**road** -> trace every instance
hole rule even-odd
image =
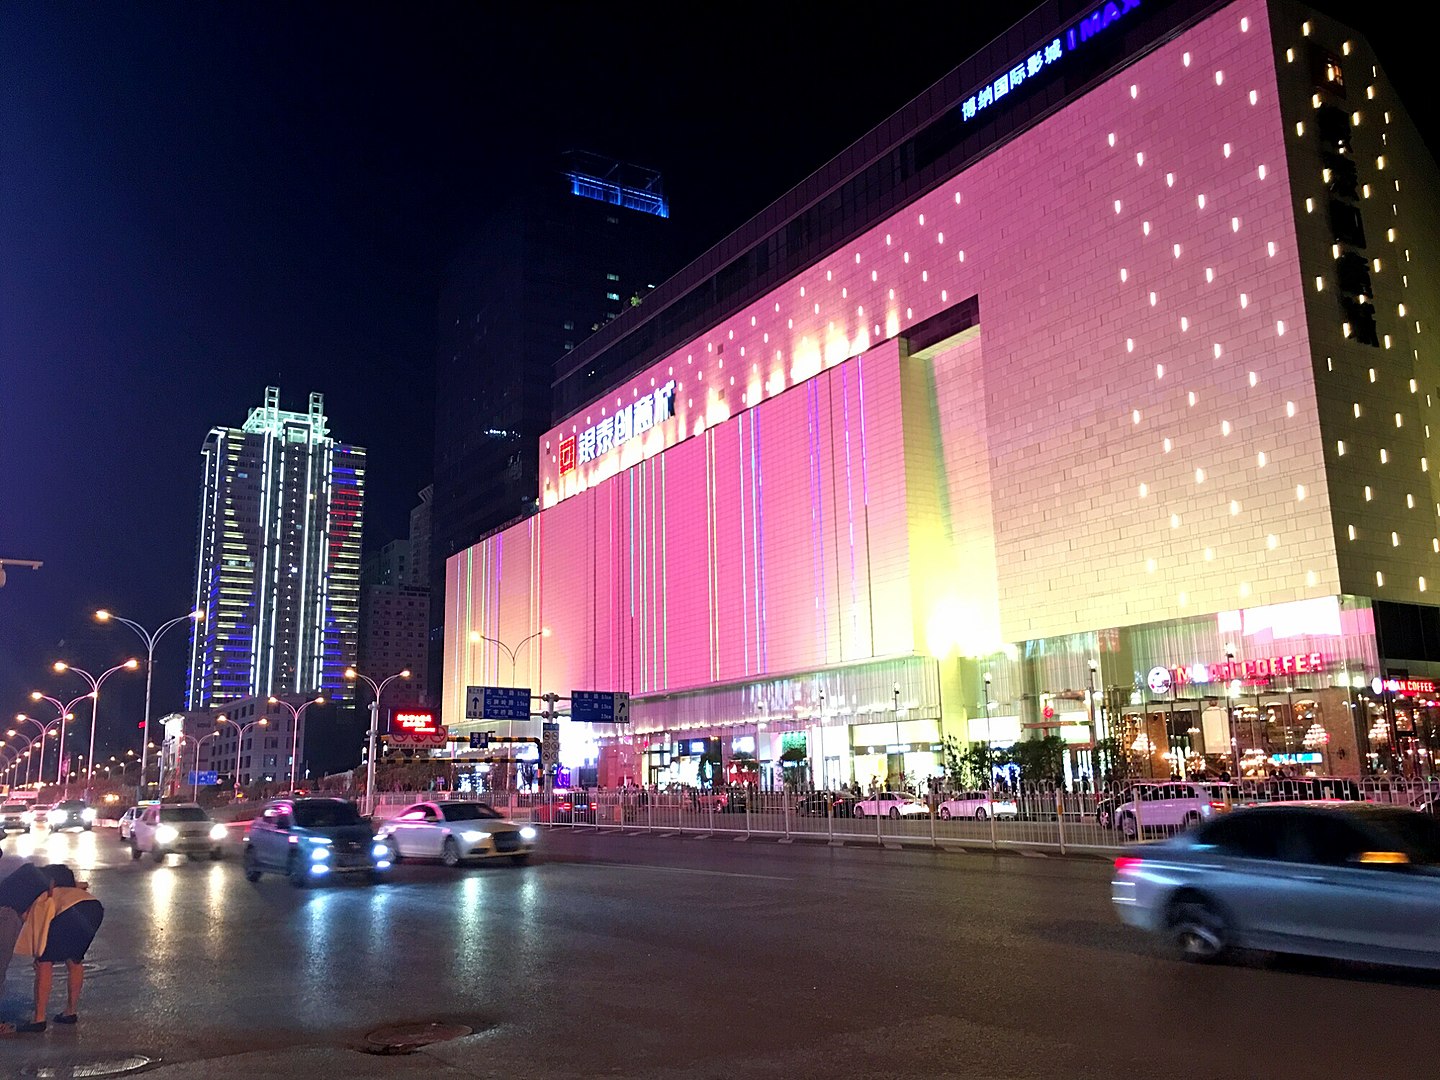
[[[139,1054],[160,1059],[157,1077],[558,1077],[1155,1077],[1358,1077],[1435,1075],[1427,1022],[1440,1000],[1440,978],[1335,965],[1276,964],[1253,958],[1213,969],[1179,966],[1115,923],[1108,909],[1108,863],[1093,859],[706,840],[553,831],[543,837],[545,854],[524,868],[492,863],[455,872],[407,862],[387,885],[339,884],[302,892],[274,877],[246,884],[237,863],[132,862],[110,833],[9,838],[6,849],[71,862],[108,906],[77,1028],[0,1042],[0,1075],[68,1076],[81,1064]],[[458,1021],[477,1034],[400,1058],[355,1053],[367,1030],[396,1019]],[[28,973],[19,959],[12,967],[0,1011],[13,1020],[29,1003]]]

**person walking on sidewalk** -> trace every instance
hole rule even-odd
[[[72,871],[61,863],[42,867],[41,871],[49,880],[49,890],[33,902],[27,914],[15,950],[17,955],[28,955],[34,958],[34,1020],[16,1027],[20,1033],[40,1033],[47,1029],[46,1011],[52,987],[54,963],[64,962],[67,970],[68,1001],[66,1010],[53,1018],[59,1024],[75,1024],[78,1019],[78,1004],[83,982],[83,960],[103,920],[104,906],[82,886],[78,886]]]

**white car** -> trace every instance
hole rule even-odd
[[[539,832],[531,826],[522,826],[507,820],[487,803],[463,801],[439,801],[413,804],[386,822],[377,830],[376,839],[390,847],[394,863],[406,858],[437,858],[450,868],[472,860],[507,857],[518,863],[525,861],[534,849]]]
[[[852,810],[853,817],[884,816],[895,818],[917,816],[929,816],[930,810],[926,803],[912,795],[902,792],[884,791],[876,795],[857,801]]]
[[[193,861],[206,855],[214,861],[223,858],[223,844],[228,834],[225,826],[214,821],[198,803],[165,806],[149,806],[132,822],[130,842],[132,859],[138,859],[145,853],[151,854],[155,861],[162,862],[169,853],[183,854]]]
[[[1190,827],[1232,807],[1239,799],[1235,786],[1227,783],[1165,782],[1138,784],[1128,790],[1114,809],[1113,821],[1127,839],[1136,839],[1142,832],[1153,830],[1170,832]]]
[[[7,802],[0,806],[0,835],[6,835],[13,830],[28,834],[32,827],[32,820],[28,804],[21,802]]]
[[[988,793],[979,791],[968,791],[959,793],[941,803],[938,812],[941,819],[947,820],[953,818],[970,818],[980,822],[991,817],[1000,818],[1018,818],[1018,807],[1014,801],[1006,797],[992,799]]]
[[[134,823],[142,811],[143,807],[131,807],[126,809],[118,820],[118,838],[122,843],[127,842],[131,839]]]

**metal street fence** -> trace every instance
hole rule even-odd
[[[842,794],[769,792],[744,789],[654,791],[643,789],[559,792],[550,794],[496,793],[492,804],[513,819],[560,828],[831,843],[944,848],[1030,849],[1108,853],[1128,844],[1162,838],[1241,805],[1293,799],[1361,800],[1440,812],[1440,780],[1295,778],[1239,781],[1140,781],[1097,791],[1072,791],[1046,784],[947,795],[858,797]],[[412,802],[447,797],[440,792],[390,792],[379,795],[378,816],[389,817]]]

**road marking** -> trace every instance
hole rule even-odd
[[[692,874],[704,876],[714,876],[760,880],[789,882],[796,879],[787,877],[687,868],[649,864],[637,864],[617,862],[599,862],[591,865],[636,870],[648,870],[664,872]]]

